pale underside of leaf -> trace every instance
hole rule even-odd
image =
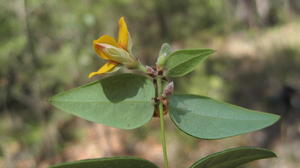
[[[217,139],[224,138],[254,131],[268,126],[272,124],[278,120],[279,116],[273,114],[260,112],[255,111],[244,108],[226,103],[216,101],[207,97],[194,95],[175,95],[171,97],[169,102],[170,106],[170,115],[172,120],[178,128],[188,134],[198,138],[207,139]]]
[[[118,128],[131,129],[138,127],[149,121],[152,117],[154,109],[152,99],[155,95],[154,87],[152,81],[146,77],[134,74],[120,74],[118,75],[110,76],[84,86],[67,91],[52,97],[50,101],[54,106],[62,110],[73,114],[85,119],[98,123]]]

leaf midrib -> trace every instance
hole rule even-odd
[[[221,119],[222,120],[223,119],[232,120],[247,121],[258,121],[271,120],[269,119],[251,119],[253,120],[249,119],[236,119],[225,117],[216,117],[208,115],[202,115],[195,113],[192,112],[192,114],[197,115],[195,116],[200,116],[204,117],[209,118]]]
[[[200,54],[199,55],[191,57],[188,58],[190,59],[187,59],[184,61],[178,64],[174,64],[176,65],[170,67],[169,70],[173,69],[181,65],[182,64],[186,63],[193,60],[194,59],[195,59],[202,56],[205,57],[209,56],[208,55]]]

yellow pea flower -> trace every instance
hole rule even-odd
[[[132,42],[124,17],[119,18],[119,26],[118,41],[116,41],[113,37],[106,35],[101,36],[101,37],[96,40],[93,41],[93,46],[96,53],[103,59],[107,60],[107,64],[106,62],[98,71],[90,73],[88,76],[90,78],[96,75],[104,74],[105,73],[112,72],[118,69],[119,65],[123,65],[127,67],[128,68],[135,68],[139,66],[139,64],[136,57],[133,56],[131,51],[132,47]]]

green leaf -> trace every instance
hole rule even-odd
[[[125,156],[123,157],[116,157],[106,158],[94,159],[82,160],[71,162],[64,163],[52,166],[49,168],[159,168],[156,165],[146,160],[134,157]]]
[[[167,76],[172,77],[179,77],[184,75],[190,72],[195,69],[197,65],[201,62],[209,55],[215,52],[211,49],[194,49],[192,50],[179,50],[174,52],[170,55],[166,61],[165,67],[167,71]]]
[[[113,127],[125,129],[132,129],[143,125],[151,119],[154,111],[152,100],[155,96],[155,90],[151,80],[144,76],[133,74],[120,74],[101,79],[101,80],[62,93],[55,96],[50,99],[51,104],[60,109],[78,116],[87,120]]]
[[[271,125],[279,119],[279,116],[274,114],[259,112],[226,103],[220,102],[207,97],[194,95],[172,95],[169,100],[169,105],[170,115],[172,120],[179,129],[188,134],[195,137],[205,139],[218,139],[237,135],[257,130]]]
[[[170,45],[167,43],[163,43],[163,45],[161,47],[159,54],[159,56],[167,56],[171,54],[172,53],[172,49]]]
[[[248,147],[237,147],[239,148],[234,148],[225,150],[221,152],[215,153],[201,159],[193,164],[190,168],[235,168],[243,164],[256,160],[274,157],[276,157],[276,155],[271,151],[264,149],[260,148]]]
[[[163,67],[170,54],[172,53],[172,49],[170,45],[168,43],[164,43],[161,47],[159,54],[159,56],[157,61],[157,65],[160,65],[158,66]]]

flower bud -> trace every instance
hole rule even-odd
[[[172,49],[170,45],[168,43],[164,43],[161,47],[159,54],[159,56],[157,60],[157,65],[160,65],[158,66],[163,67],[171,53],[172,53]]]
[[[174,90],[174,83],[172,80],[171,82],[167,84],[168,85],[164,88],[163,92],[163,96],[165,97],[169,97],[168,96],[172,95],[172,94]]]
[[[138,66],[138,62],[136,58],[128,52],[122,48],[119,48],[109,44],[101,43],[96,44],[103,49],[101,50],[108,56],[110,60],[117,62],[124,65],[128,68],[136,68]]]
[[[153,77],[157,76],[157,71],[155,71],[152,67],[148,66],[146,66],[146,70],[149,75]]]

